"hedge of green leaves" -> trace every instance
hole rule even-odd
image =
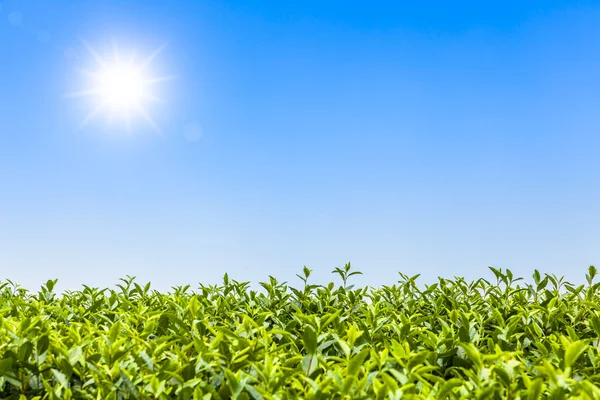
[[[439,279],[434,285],[416,285],[416,278],[402,274],[396,284],[379,288],[355,288],[347,283],[353,273],[349,264],[333,271],[341,277],[341,285],[312,285],[309,281],[310,270],[305,268],[300,289],[293,288],[271,277],[260,292],[250,290],[249,283],[232,280],[225,275],[222,285],[174,288],[170,294],[160,293],[127,278],[113,290],[90,288],[58,295],[53,290],[56,281],[48,281],[38,294],[29,292],[8,280],[0,283],[0,399],[328,399],[470,398],[511,399],[565,398],[600,399],[600,327],[599,284],[594,284],[595,268],[590,266],[585,285],[575,286],[553,275],[542,276],[536,270],[531,285],[513,277],[513,273],[492,268],[496,282]]]

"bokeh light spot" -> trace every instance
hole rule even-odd
[[[20,26],[23,22],[23,17],[21,13],[17,12],[11,12],[8,16],[8,21],[11,25],[16,26]]]
[[[195,123],[190,123],[185,126],[184,129],[183,134],[186,139],[193,142],[198,141],[202,138],[203,134],[203,130],[202,126],[198,123],[194,122]]]

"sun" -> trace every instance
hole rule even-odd
[[[89,88],[69,94],[68,97],[92,97],[95,101],[95,106],[82,122],[82,126],[102,112],[106,113],[109,122],[116,116],[121,118],[126,124],[129,131],[134,116],[142,117],[155,131],[160,132],[159,128],[150,115],[148,109],[150,103],[160,102],[160,98],[152,90],[155,84],[175,78],[170,76],[160,77],[153,76],[148,70],[152,62],[163,50],[164,46],[158,48],[152,54],[141,61],[137,61],[133,55],[126,59],[122,58],[117,47],[114,47],[112,58],[102,57],[99,53],[86,43],[82,41],[90,54],[94,59],[97,65],[95,70],[80,70],[84,75],[91,79]]]
[[[124,111],[132,109],[142,103],[147,98],[147,81],[142,72],[138,69],[131,65],[114,64],[108,66],[98,74],[98,91],[102,102],[107,104],[113,111]]]

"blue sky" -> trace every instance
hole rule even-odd
[[[600,3],[580,1],[413,2],[269,1],[2,1],[0,11],[0,274],[33,289],[48,278],[59,278],[61,288],[75,288],[82,283],[106,287],[128,273],[163,290],[177,284],[216,283],[226,271],[236,280],[262,281],[270,275],[293,282],[304,264],[314,270],[315,281],[323,283],[333,278],[329,271],[349,261],[364,273],[355,283],[373,286],[395,282],[398,271],[422,275],[425,283],[439,276],[491,277],[489,264],[529,277],[534,268],[582,282],[586,268],[600,259],[600,156],[600,90]],[[148,109],[162,133],[158,134],[143,119],[135,119],[129,132],[119,121],[107,124],[102,114],[79,127],[92,107],[89,99],[66,98],[66,94],[86,87],[80,70],[94,63],[81,38],[105,57],[112,45],[144,55],[167,43],[150,67],[156,76],[177,75],[177,79],[155,85],[162,102]],[[190,137],[189,130],[201,127],[202,137]]]

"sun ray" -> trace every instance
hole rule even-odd
[[[136,104],[136,109],[146,120],[153,128],[156,132],[160,134],[162,133],[159,127],[149,115],[145,109],[141,104]]]
[[[132,50],[129,57],[128,62],[129,65],[135,65],[136,63],[137,54],[135,50]]]
[[[155,84],[173,80],[178,79],[178,76],[174,75],[170,75],[172,76],[167,76],[149,79],[143,82],[148,85],[153,85]]]
[[[83,68],[75,68],[75,69],[79,74],[95,79],[95,80],[99,78],[99,71],[93,71]]]
[[[149,93],[148,93],[143,96],[144,100],[147,100],[154,103],[159,103],[163,104],[164,102],[162,99],[153,94]]]
[[[100,65],[103,67],[106,67],[106,63],[102,58],[85,40],[81,39],[80,39],[84,46],[93,57],[98,63]]]
[[[79,128],[83,128],[87,123],[101,111],[106,108],[106,103],[104,102],[102,103],[101,103],[84,118],[84,120],[80,123]]]
[[[141,71],[145,70],[147,66],[149,66],[154,59],[163,51],[167,44],[163,44],[165,45],[160,46],[148,57],[139,65],[139,70]]]
[[[99,96],[101,93],[101,91],[97,89],[88,89],[90,90],[85,90],[69,93],[64,96],[66,98],[75,98],[82,97]]]

